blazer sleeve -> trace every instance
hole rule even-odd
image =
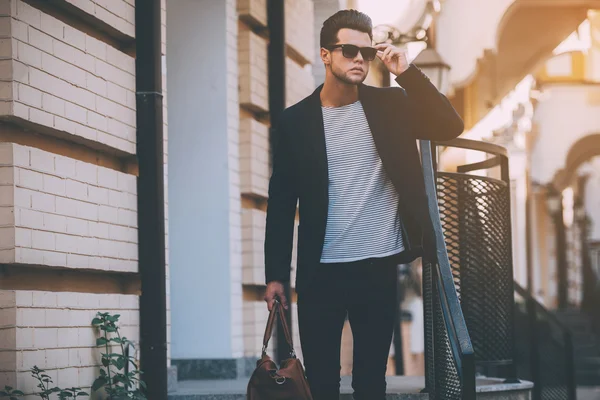
[[[421,139],[437,141],[444,141],[453,139],[459,136],[464,130],[464,125],[463,121],[446,97],[438,91],[425,74],[412,63],[408,69],[397,77],[396,82],[405,89],[397,91],[398,95],[403,97],[403,102],[409,108],[409,112],[405,114],[409,118],[413,133],[416,139]]]
[[[265,273],[266,283],[273,281],[287,282],[290,280],[294,225],[298,197],[296,187],[294,169],[292,163],[291,145],[288,134],[285,129],[285,123],[283,117],[277,125],[275,133],[276,141],[274,145],[272,173],[269,184],[266,220],[266,232],[264,248],[265,256]]]

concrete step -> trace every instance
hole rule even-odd
[[[600,387],[578,387],[577,390],[577,400],[600,400]]]
[[[169,394],[168,400],[246,400],[246,393],[247,379],[232,380],[178,381],[178,390]],[[480,378],[477,382],[477,399],[488,400],[528,400],[532,386],[528,381],[517,384],[504,384],[502,380],[490,378]],[[387,376],[388,395],[386,400],[421,400],[430,398],[427,394],[419,393],[424,385],[424,377]],[[341,393],[340,400],[352,400],[351,376],[343,376],[341,380]]]

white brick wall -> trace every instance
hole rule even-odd
[[[6,148],[12,149],[12,161],[7,162],[0,159],[0,165],[6,165],[12,162],[14,171],[14,238],[15,258],[9,262],[133,272],[137,271],[137,214],[136,180],[134,176],[57,155],[33,148],[8,143],[0,144],[1,154],[6,154]],[[0,190],[6,190],[7,186],[1,186]]]
[[[244,194],[248,194],[260,196],[266,198],[268,194],[268,186],[270,174],[269,159],[269,130],[267,126],[251,118],[243,118],[240,122],[240,169],[241,191]]]
[[[294,228],[294,234],[292,252],[291,266],[291,270],[290,279],[291,287],[295,287],[295,283],[297,267],[297,254],[298,224],[296,220]]]
[[[138,296],[132,295],[66,293],[62,292],[58,293],[34,291],[0,291],[0,298],[12,298],[16,315],[13,325],[18,339],[9,352],[0,352],[0,360],[6,360],[5,369],[0,363],[0,387],[6,384],[18,387],[28,393],[32,393],[37,383],[31,378],[29,370],[35,365],[47,371],[56,385],[64,387],[78,386],[88,389],[98,375],[102,348],[95,348],[95,339],[100,336],[98,331],[90,325],[97,312],[107,312],[121,315],[119,322],[121,335],[131,340],[138,349],[139,337]],[[6,379],[1,372],[16,371],[16,381]],[[138,359],[139,353],[130,354]]]
[[[137,205],[135,177],[32,148],[4,143],[0,147],[0,262],[17,262],[126,271],[137,271]],[[0,82],[0,114],[10,115],[99,142],[130,153],[135,153],[135,60],[106,44],[18,0],[0,0],[0,78],[7,82]],[[90,348],[96,339],[89,324],[96,308],[104,305],[125,316],[124,334],[137,342],[138,335],[137,296],[58,294],[39,292],[0,292],[0,388],[6,381],[22,388],[28,385],[30,361],[44,361],[55,384],[89,386],[96,377],[99,351]],[[134,37],[134,0],[66,0],[129,36]],[[163,160],[167,163],[167,126],[166,77],[163,73],[165,153]],[[162,0],[162,53],[166,53],[166,3]],[[167,350],[170,355],[170,302],[167,297]],[[16,306],[4,307],[7,293],[16,294]],[[168,199],[165,193],[165,216],[168,220]],[[19,385],[14,372],[16,364],[19,369]],[[167,168],[165,164],[165,192],[167,188]],[[169,291],[167,250],[167,296]],[[7,241],[12,249],[3,250]],[[2,352],[9,346],[13,351]]]
[[[13,59],[7,61],[8,75],[1,78],[11,80],[0,85],[0,97],[12,103],[0,107],[0,112],[91,140],[131,153],[135,153],[135,62],[133,58],[106,44],[62,22],[19,0],[12,0],[16,5],[15,13],[10,17],[0,18],[0,24],[9,30],[8,37],[13,36],[6,48],[0,45],[1,56]]]
[[[255,111],[264,111],[268,110],[268,94],[267,41],[254,33],[246,27],[239,30],[238,39],[239,73],[239,101],[241,105]]]
[[[134,28],[135,17],[134,0],[64,0],[89,14],[99,19],[128,36],[135,37],[135,26]]]
[[[15,234],[13,229],[15,220],[14,211],[14,192],[15,170],[13,166],[13,153],[6,147],[0,145],[0,236],[3,240],[0,240],[0,262],[5,263],[14,258],[14,248]],[[2,303],[0,298],[0,307]]]
[[[286,106],[291,106],[314,91],[314,80],[310,63],[303,67],[300,63],[313,60],[314,49],[313,20],[313,5],[311,0],[291,0],[286,6],[286,42],[301,58],[286,58]],[[240,171],[241,193],[248,195],[266,198],[268,194],[268,181],[270,176],[268,127],[246,114],[240,121]],[[254,112],[268,111],[267,43],[262,38],[251,32],[245,24],[241,24],[242,29],[239,34],[240,98],[240,105]],[[243,209],[242,214],[242,269],[243,283],[249,285],[264,285],[264,258],[265,212],[257,209]],[[244,301],[244,355],[250,357],[260,357],[263,335],[268,316],[267,308],[264,302]],[[243,20],[253,27],[261,25],[261,12],[265,9],[262,1],[238,1],[238,9]],[[294,344],[298,355],[302,358],[297,324],[297,306],[293,303],[292,312]],[[297,225],[294,232],[291,277],[292,286],[296,283]]]
[[[254,284],[259,285],[264,284],[264,242],[266,222],[266,212],[254,209],[244,209],[242,212],[242,257],[243,267],[242,271],[244,284]]]
[[[15,292],[9,291],[0,291],[0,387],[4,387],[3,382],[8,382],[17,378],[14,374],[15,368],[17,361],[17,355],[15,351],[17,339],[16,334],[16,299]],[[8,377],[8,372],[13,372],[12,376]]]
[[[269,315],[265,301],[244,301],[244,341],[245,347],[244,356],[249,357],[260,357],[261,353],[264,334]],[[294,348],[298,357],[303,361],[303,358],[298,328],[297,307],[296,303],[291,303],[292,333],[292,337]],[[272,336],[267,348],[267,354],[273,357],[274,353],[276,339],[275,341]]]
[[[239,17],[253,25],[263,27],[267,27],[267,9],[266,0],[237,0],[237,9]]]
[[[255,209],[244,209],[242,212],[242,238],[243,284],[264,285],[265,281],[264,260],[264,245],[266,222],[266,214],[264,211]],[[297,224],[295,222],[293,242],[291,266],[291,281],[293,287],[295,283],[295,278],[297,247]]]
[[[262,344],[265,330],[269,315],[268,310],[264,301],[244,301],[243,305],[244,315],[243,327],[244,333],[244,356],[249,357],[259,357],[261,354]],[[267,354],[272,357],[274,356],[275,342],[271,337],[267,349]]]
[[[301,345],[299,332],[298,325],[298,312],[297,303],[292,303],[291,308],[292,316],[291,314],[292,324],[292,337],[294,348],[296,352],[297,357],[304,363]]]
[[[303,67],[289,57],[286,60],[286,106],[288,107],[298,102],[313,92],[315,88],[314,79],[312,72],[312,66],[309,64]]]
[[[314,37],[312,33],[312,29],[314,24],[314,6],[312,0],[287,0],[285,3],[285,29],[286,43],[302,56],[309,63],[313,62],[314,54]]]

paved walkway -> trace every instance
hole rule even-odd
[[[215,380],[193,381],[178,381],[178,391],[169,394],[170,399],[190,400],[203,399],[221,399],[234,400],[243,399],[248,381],[246,378],[236,380]],[[424,377],[387,376],[388,399],[392,400],[424,400],[429,397],[425,394],[419,393],[424,384]],[[504,384],[501,379],[485,378],[478,378],[477,383],[477,392],[493,392],[516,391],[515,394],[531,388],[531,384],[527,382],[519,384]],[[341,393],[343,399],[349,398],[352,392],[350,376],[341,376]],[[597,400],[593,398],[583,400]]]
[[[178,390],[175,394],[212,394],[216,393],[223,394],[232,394],[245,393],[248,379],[241,379],[239,380],[217,380],[195,381],[182,381],[178,382]],[[419,393],[420,389],[424,386],[424,381],[423,377],[395,377],[388,380],[388,388],[389,392],[398,393]],[[341,384],[341,393],[352,393],[351,380],[351,376],[343,376]]]
[[[245,400],[246,387],[248,382],[247,378],[237,380],[216,380],[194,381],[182,381],[178,382],[178,388],[177,392],[169,393],[169,400]],[[387,400],[428,400],[428,395],[418,393],[424,384],[423,377],[394,377],[388,380],[388,391]],[[352,400],[351,377],[343,375],[341,385],[341,400]]]

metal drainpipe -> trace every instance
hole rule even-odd
[[[286,106],[286,76],[285,63],[286,59],[285,42],[285,2],[281,0],[268,0],[267,5],[267,21],[269,32],[268,59],[269,110],[271,125],[270,136],[271,149],[277,139],[274,135],[274,127]],[[276,359],[280,362],[288,357],[290,350],[286,342],[281,323],[277,323]],[[285,295],[291,308],[285,313],[290,331],[292,330],[291,317],[292,302],[290,284],[285,284]]]
[[[141,377],[147,385],[147,399],[167,399],[167,348],[165,240],[163,120],[161,44],[161,0],[137,0],[135,9],[136,61],[136,88],[137,154],[139,166],[139,175],[137,180],[138,210],[138,238],[139,270],[141,281],[140,314],[140,368],[144,373]]]

